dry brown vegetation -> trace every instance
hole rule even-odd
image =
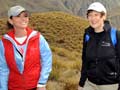
[[[47,86],[47,90],[77,90],[78,83],[80,75],[81,61],[81,57],[82,43],[83,35],[85,27],[87,27],[88,23],[83,19],[79,17],[65,13],[61,12],[48,12],[44,13],[40,13],[32,14],[30,20],[30,26],[37,30],[41,32],[47,40],[50,45],[51,49],[53,53],[53,67]],[[7,31],[6,29],[5,22],[6,24],[6,19],[1,19],[0,22],[0,34],[2,35]]]
[[[34,26],[36,30],[40,31],[40,32],[46,36],[46,38],[52,46],[55,46],[65,48],[72,51],[72,50],[79,51],[81,50],[82,39],[83,35],[84,29],[88,24],[84,19],[76,16],[71,15],[66,13],[60,12],[47,12],[49,13],[44,13],[38,14],[40,13],[32,15],[31,22],[32,22],[32,26]]]

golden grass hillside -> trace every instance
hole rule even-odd
[[[37,30],[41,32],[47,40],[50,45],[53,55],[53,67],[47,86],[47,90],[77,90],[78,83],[80,76],[81,59],[82,41],[83,37],[83,33],[85,28],[88,24],[85,20],[79,17],[71,15],[66,13],[60,12],[47,12],[45,13],[40,13],[32,14],[30,20],[30,26]],[[5,22],[6,24],[6,19],[1,19],[0,22],[0,34],[2,35],[7,31],[6,29]]]
[[[44,13],[38,14],[40,13],[32,15],[31,19],[31,23],[33,27],[34,26],[36,30],[40,31],[41,33],[45,35],[47,40],[48,40],[51,45],[59,47],[65,48],[72,51],[72,50],[79,51],[81,50],[82,39],[83,35],[84,29],[88,23],[82,18],[75,16],[65,13],[61,12],[47,12],[49,13]]]

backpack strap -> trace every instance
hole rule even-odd
[[[117,31],[115,27],[114,29],[112,26],[110,34],[113,46],[115,46],[117,43],[117,39],[116,35]],[[87,33],[86,32],[85,38],[85,42],[88,42],[90,38],[89,34]]]
[[[117,32],[116,28],[113,28],[112,26],[110,34],[113,46],[115,46],[117,43],[117,38],[116,34]],[[87,33],[86,32],[85,38],[85,42],[88,42],[90,38],[89,34]]]
[[[85,42],[88,42],[90,38],[90,37],[87,33],[85,36]]]
[[[112,26],[110,34],[113,46],[115,46],[117,43],[117,38],[116,34],[117,32],[116,28],[113,28]]]

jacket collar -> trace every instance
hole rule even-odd
[[[107,31],[111,30],[111,26],[109,21],[104,21],[104,27],[103,27],[105,31]]]
[[[107,31],[111,30],[111,26],[109,22],[110,21],[105,20],[107,21],[104,21],[104,27],[103,28],[105,32],[109,32]],[[94,32],[94,27],[93,29],[90,25],[86,30],[88,30],[90,32]]]

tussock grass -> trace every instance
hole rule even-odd
[[[73,51],[75,52],[72,52],[66,49],[52,46],[51,48],[53,52],[53,69],[49,79],[51,79],[49,80],[50,82],[48,84],[49,89],[50,87],[50,83],[52,83],[51,80],[55,82],[59,84],[60,83],[62,83],[62,86],[60,87],[65,88],[61,90],[77,90],[78,83],[80,76],[81,59],[80,57],[82,56],[77,52]],[[59,90],[59,88],[57,89]]]
[[[88,24],[84,19],[77,16],[76,16],[69,14],[61,12],[48,12],[44,13],[39,13],[33,14],[31,18],[31,23],[32,21],[31,26],[32,26],[37,30],[41,32],[46,38],[49,43],[54,46],[65,48],[71,51],[76,51],[80,52],[82,47],[82,42],[84,30]]]

